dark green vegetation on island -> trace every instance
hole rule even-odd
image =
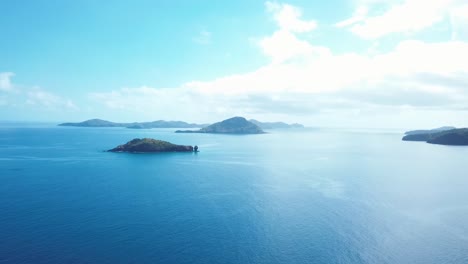
[[[257,120],[253,119],[248,120],[261,128],[262,129],[280,129],[299,128],[303,128],[305,127],[301,124],[296,123],[290,124],[289,124],[282,122],[261,122]]]
[[[190,146],[172,144],[172,143],[165,141],[148,138],[141,139],[137,138],[130,141],[123,145],[120,145],[115,148],[108,150],[110,152],[118,152],[141,153],[164,152],[194,152],[194,147]],[[198,150],[198,146],[194,146],[196,150]]]
[[[199,130],[179,130],[175,133],[210,133],[233,134],[261,134],[265,133],[259,126],[249,121],[242,117],[235,117],[222,121],[203,128]]]
[[[122,123],[117,123],[105,120],[96,119],[89,120],[77,123],[63,123],[58,125],[61,126],[86,127],[123,127],[135,129],[139,129],[162,128],[197,128],[206,126],[206,124],[198,124],[188,123],[181,121],[167,121],[161,120],[150,122],[144,122]]]
[[[444,130],[444,128],[441,128],[433,130],[419,130],[420,132],[418,133],[414,131],[410,131],[404,134],[407,134],[401,139],[404,141],[424,141],[431,144],[449,145],[458,146],[463,146],[468,145],[468,128],[452,129]]]

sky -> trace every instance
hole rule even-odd
[[[210,123],[234,116],[242,116],[267,121],[297,122],[310,126],[400,128],[427,128],[449,125],[468,127],[468,0],[303,0],[275,1],[238,0],[234,1],[176,0],[95,1],[91,0],[62,1],[56,0],[0,0],[0,121],[76,122],[97,117],[118,122],[164,120],[179,120],[202,123]]]

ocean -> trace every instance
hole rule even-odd
[[[173,129],[136,130],[121,128],[79,128],[11,123],[0,125],[0,263],[196,263],[273,263],[425,263],[468,263],[468,148],[443,146],[401,141],[402,131],[362,129],[310,129],[270,130],[268,134],[251,135],[175,134]],[[149,137],[186,145],[199,145],[200,153],[175,153],[141,154],[111,153],[103,151],[138,137]]]

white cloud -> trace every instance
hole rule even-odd
[[[7,91],[15,91],[13,92],[7,93],[0,97],[0,106],[4,106],[8,105],[16,107],[30,106],[34,106],[40,109],[71,110],[77,110],[76,105],[71,100],[63,98],[55,94],[42,89],[38,87],[33,87],[19,86],[12,83],[11,79],[15,74],[11,72],[0,73],[0,90]]]
[[[452,39],[456,40],[459,39],[468,39],[468,4],[465,4],[451,10],[450,15],[450,20],[452,27]]]
[[[212,40],[212,33],[208,31],[204,30],[203,30],[199,32],[198,35],[193,38],[193,41],[198,44],[203,45],[207,45],[211,44]]]
[[[387,80],[407,78],[423,73],[450,76],[464,73],[468,73],[468,43],[462,42],[427,43],[419,41],[403,41],[394,50],[388,53],[376,55],[360,55],[355,53],[341,54],[334,54],[327,48],[314,46],[306,42],[304,44],[307,50],[318,50],[319,52],[302,54],[302,60],[291,61],[279,64],[270,64],[250,73],[227,76],[207,82],[189,82],[186,86],[206,94],[213,93],[218,93],[230,95],[260,92],[264,93],[271,92],[293,92],[316,93],[343,90],[355,85],[365,82],[369,86],[374,86]]]
[[[111,110],[113,114],[118,113],[123,118],[128,118],[129,121],[135,121],[135,117],[143,121],[159,118],[178,120],[186,120],[189,116],[191,121],[205,122],[207,116],[214,118],[219,118],[224,117],[233,99],[221,96],[217,96],[205,95],[186,87],[174,88],[156,88],[145,86],[132,88],[124,88],[108,92],[99,92],[90,94],[90,99],[99,104],[103,104],[107,108]]]
[[[316,52],[323,52],[323,49],[318,50],[310,45],[307,41],[301,40],[297,37],[297,33],[303,33],[313,31],[317,26],[317,22],[313,20],[302,20],[302,11],[297,7],[286,4],[282,4],[274,2],[266,2],[265,6],[268,12],[272,14],[278,26],[278,30],[270,36],[262,38],[258,43],[263,53],[272,59],[273,63],[281,63],[291,59],[306,55],[307,56],[312,55]]]
[[[431,116],[446,117],[438,122],[454,120],[465,123],[468,99],[468,43],[461,41],[450,41],[431,43],[415,40],[402,41],[387,53],[336,53],[328,47],[319,46],[298,37],[298,32],[303,32],[304,26],[286,26],[277,17],[285,5],[269,3],[265,6],[273,15],[278,23],[278,29],[269,36],[263,38],[258,44],[264,54],[271,58],[271,63],[250,72],[225,76],[209,81],[193,81],[185,83],[181,87],[160,89],[150,87],[126,88],[118,90],[91,94],[91,98],[113,110],[123,113],[135,113],[148,119],[156,116],[174,119],[186,119],[189,115],[194,121],[208,122],[235,115],[244,115],[268,120],[280,119],[324,125],[332,123],[346,125],[353,122],[386,126],[391,123],[398,127],[398,123],[414,124],[415,119],[433,125],[439,124]],[[362,10],[360,14],[365,16],[367,11]],[[381,117],[380,125],[375,115]],[[300,13],[294,13],[299,20]],[[294,10],[300,9],[288,6]]]
[[[362,6],[358,6],[356,13],[353,17],[337,23],[336,26],[341,27],[348,27],[350,31],[363,38],[370,39],[374,39],[395,33],[414,33],[431,27],[447,18],[449,14],[460,7],[464,1],[458,0],[406,0],[384,5],[388,8],[382,13],[371,16],[367,10],[381,9],[383,4],[380,2],[367,3],[367,5]]]
[[[313,20],[302,20],[302,11],[297,7],[287,4],[283,4],[272,2],[267,1],[265,4],[267,11],[272,13],[274,18],[278,25],[281,30],[299,33],[304,32],[309,32],[317,28],[317,22]]]
[[[14,73],[10,72],[0,72],[0,91],[9,91],[13,90],[13,83],[12,85],[11,79],[14,75]]]
[[[36,106],[42,109],[46,109],[71,110],[78,110],[78,108],[71,100],[63,98],[53,93],[49,92],[37,87],[29,89],[26,93],[26,104],[29,105]]]
[[[365,20],[368,13],[368,7],[366,6],[359,6],[354,13],[354,15],[350,18],[340,22],[336,23],[336,26],[339,27],[345,27],[350,26],[357,23],[362,21]]]
[[[330,52],[314,57],[305,56],[303,61],[268,65],[249,73],[227,76],[206,82],[189,82],[178,88],[168,88],[160,89],[149,87],[127,88],[116,91],[92,94],[92,98],[112,109],[135,113],[150,119],[156,116],[175,119],[184,119],[188,116],[202,122],[208,122],[235,115],[270,119],[300,117],[292,121],[303,121],[315,114],[327,116],[336,122],[346,116],[352,111],[361,115],[389,114],[392,110],[399,115],[403,110],[416,108],[428,112],[443,109],[456,115],[468,105],[468,50],[468,43],[452,42],[431,44],[419,41],[405,41],[389,53],[372,56],[353,54],[334,54]]]
[[[299,39],[296,35],[288,31],[283,30],[279,30],[274,33],[270,36],[266,37],[259,41],[259,45],[263,53],[272,59],[273,63],[281,63],[286,61],[292,59],[303,56],[313,56],[314,54],[327,53],[328,49],[324,48],[320,48],[312,46],[309,42]]]

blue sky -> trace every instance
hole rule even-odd
[[[459,0],[356,0],[267,2],[263,1],[84,1],[26,1],[0,0],[0,30],[2,37],[0,43],[0,120],[49,121],[74,121],[97,117],[118,121],[138,121],[164,119],[175,119],[196,122],[210,122],[236,115],[268,120],[282,120],[321,126],[366,126],[395,127],[448,125],[467,126],[468,80],[465,76],[468,70],[468,2]]]

